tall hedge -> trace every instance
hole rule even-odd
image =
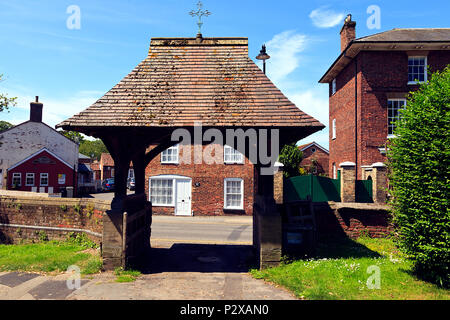
[[[450,240],[450,139],[450,64],[443,71],[430,75],[428,82],[422,85],[419,90],[409,95],[407,99],[407,105],[402,112],[395,131],[395,138],[391,140],[388,149],[389,166],[391,170],[390,181],[392,196],[392,207],[394,220],[398,226],[400,247],[407,253],[414,263],[414,270],[420,277],[449,288]]]

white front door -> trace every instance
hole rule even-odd
[[[191,216],[191,179],[176,179],[176,198],[175,215],[186,216]]]

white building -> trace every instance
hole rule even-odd
[[[46,124],[42,122],[42,116],[43,104],[38,101],[38,97],[36,97],[36,102],[30,102],[30,120],[9,129],[0,133],[0,189],[6,189],[7,170],[12,166],[40,150],[46,148],[77,170],[78,166],[78,144],[69,139]]]

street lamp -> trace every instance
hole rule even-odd
[[[263,45],[261,51],[260,49],[260,53],[256,58],[256,59],[261,60],[263,60],[263,71],[265,75],[266,73],[266,60],[270,59],[270,57],[266,52],[266,47],[267,46]]]

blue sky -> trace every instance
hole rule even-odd
[[[147,54],[151,37],[195,37],[197,30],[196,20],[187,13],[196,7],[197,0],[136,0],[132,1],[38,0],[0,0],[0,74],[4,74],[4,81],[0,83],[0,92],[18,97],[18,106],[9,113],[0,113],[0,119],[16,124],[28,119],[29,103],[37,94],[44,105],[44,121],[52,126],[84,109],[99,98],[131,71]],[[205,37],[245,36],[249,38],[249,54],[252,59],[258,54],[262,44],[266,42],[268,52],[272,57],[267,66],[269,77],[299,108],[328,126],[328,86],[317,82],[340,53],[340,43],[339,32],[346,14],[351,13],[357,23],[356,32],[359,37],[396,28],[428,28],[449,27],[448,20],[450,2],[446,1],[401,1],[375,1],[347,0],[310,1],[286,0],[275,1],[257,0],[203,0],[204,8],[212,12],[212,16],[206,18],[202,30]],[[378,5],[381,13],[381,29],[369,29],[367,21],[370,16],[366,11],[370,5]],[[78,6],[81,12],[80,29],[69,29],[66,22],[71,15],[66,9],[72,5]],[[301,142],[316,141],[328,149],[328,128]]]

